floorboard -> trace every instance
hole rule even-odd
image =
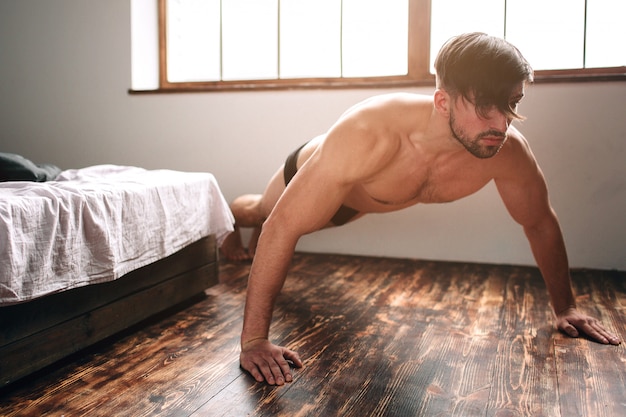
[[[536,268],[515,266],[423,261],[416,260],[298,253],[294,258],[284,290],[279,297],[272,324],[272,339],[300,352],[306,366],[295,371],[294,382],[278,388],[257,383],[238,367],[239,337],[249,264],[221,264],[220,284],[207,290],[205,299],[94,346],[0,391],[0,415],[5,416],[438,416],[595,416],[626,416],[626,352],[622,346],[605,346],[583,339],[571,339],[555,330],[545,288]],[[609,329],[626,339],[626,272],[589,270],[575,270],[572,275],[580,308],[602,320]]]

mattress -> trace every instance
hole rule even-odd
[[[0,306],[9,305],[82,286],[115,280],[131,271],[159,260],[206,236],[214,234],[219,244],[233,228],[234,219],[213,174],[146,169],[111,165],[101,165],[82,169],[64,171],[53,181],[40,183],[30,182],[0,182]]]

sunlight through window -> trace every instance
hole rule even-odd
[[[432,2],[431,23],[430,67],[434,74],[434,61],[439,50],[447,40],[461,33],[474,32],[484,32],[491,35],[500,37],[504,37],[504,2],[500,0],[477,0],[473,1],[459,0],[438,0]],[[475,12],[480,9],[480,13]]]
[[[622,45],[626,39],[626,0],[462,0],[280,0],[158,0],[160,11],[165,12],[160,29],[166,41],[159,58],[160,71],[168,76],[160,80],[162,88],[199,88],[203,87],[248,89],[264,86],[271,88],[347,86],[352,85],[405,85],[432,83],[436,53],[448,39],[462,33],[477,31],[505,38],[518,47],[539,74],[537,79],[560,79],[564,76],[581,79],[620,79],[625,76],[626,50]],[[430,37],[430,44],[423,44]]]
[[[408,0],[343,0],[343,77],[362,77],[400,75],[407,74],[408,26]]]
[[[408,22],[408,0],[245,0],[167,0],[168,39],[168,78],[170,82],[229,80],[249,80],[316,77],[369,77],[407,74]]]
[[[278,78],[278,38],[277,27],[278,23],[277,0],[229,0],[222,2],[222,21],[223,43],[222,52],[223,74],[223,80],[264,79]]]
[[[341,50],[339,41],[341,34],[341,10],[340,3],[335,0],[280,0],[280,78],[327,77],[341,77]]]
[[[584,46],[585,0],[507,0],[507,17],[506,38],[517,47],[536,70],[553,69],[582,68],[584,61]]]
[[[168,39],[167,49],[168,77],[170,82],[190,82],[197,81],[220,80],[221,76],[220,65],[220,0],[170,0],[167,5]]]
[[[536,70],[606,67],[626,65],[626,47],[615,47],[617,41],[620,46],[626,39],[626,25],[622,24],[626,16],[626,2],[621,0],[509,0],[505,2],[501,0],[438,0],[432,2],[431,37],[431,70],[437,53],[446,40],[459,33],[478,31],[487,33],[495,36],[504,37],[518,47]]]
[[[626,17],[626,1],[622,0],[594,0],[588,2],[587,21],[586,62],[586,67],[590,68],[619,66],[626,65],[626,27],[625,21]]]

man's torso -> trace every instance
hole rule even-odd
[[[389,126],[382,130],[386,133],[377,136],[377,141],[389,142],[389,146],[397,148],[390,163],[367,179],[355,182],[344,200],[344,204],[364,213],[385,212],[394,211],[420,203],[442,203],[454,201],[477,192],[493,179],[500,166],[501,154],[489,159],[478,159],[460,147],[458,152],[439,152],[428,143],[428,124],[432,111],[432,101],[430,97],[414,95],[403,95],[401,100],[380,105],[380,122],[370,120],[370,123],[379,123]],[[326,137],[323,135],[313,140],[303,150],[297,165],[302,165],[319,146],[323,146]],[[510,152],[508,141],[504,146],[501,153]]]

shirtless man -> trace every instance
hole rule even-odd
[[[544,177],[523,135],[510,122],[519,118],[516,107],[524,95],[525,84],[532,81],[532,69],[516,48],[501,39],[475,33],[453,38],[441,49],[436,61],[437,80],[434,95],[392,94],[375,97],[358,104],[343,114],[327,133],[314,139],[292,155],[270,181],[263,195],[246,195],[234,200],[232,208],[238,227],[256,227],[249,250],[254,256],[249,278],[241,342],[240,364],[258,381],[281,385],[292,380],[290,364],[301,368],[302,362],[297,352],[271,343],[268,338],[275,300],[282,288],[293,252],[300,237],[323,228],[351,221],[365,214],[395,211],[420,203],[441,203],[454,201],[476,192],[493,180],[509,213],[523,228],[547,287],[559,329],[574,338],[583,333],[601,343],[619,344],[620,340],[604,328],[597,320],[578,311],[571,286],[566,251],[557,218],[550,204]],[[222,248],[226,255],[235,258],[246,257],[237,232],[230,237]]]

